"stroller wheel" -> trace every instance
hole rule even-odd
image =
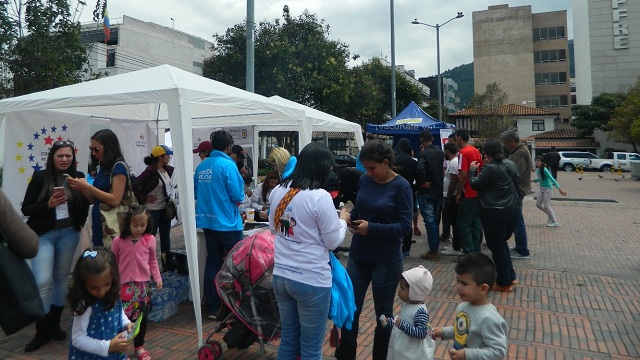
[[[198,360],[216,360],[215,350],[212,346],[208,345],[203,345],[198,351]]]
[[[217,358],[221,356],[223,351],[222,346],[222,345],[219,341],[213,340],[211,341],[209,341],[208,344],[210,346],[214,349],[215,358]]]

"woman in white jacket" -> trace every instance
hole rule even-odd
[[[250,204],[251,208],[255,209],[255,221],[263,222],[268,221],[268,211],[270,204],[269,199],[271,192],[277,185],[279,180],[279,175],[275,170],[266,175],[264,181],[256,186],[250,199],[251,203]]]

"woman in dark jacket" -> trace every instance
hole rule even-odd
[[[417,229],[417,202],[414,184],[417,174],[417,162],[413,157],[413,151],[409,139],[405,138],[401,138],[398,142],[394,159],[394,163],[397,168],[397,173],[407,180],[412,187],[413,191],[413,199],[414,229]],[[403,236],[402,250],[404,258],[408,258],[410,256],[410,252],[412,241],[412,233],[410,233],[404,237]],[[416,236],[420,236],[422,233],[416,233]]]
[[[153,221],[153,235],[155,236],[159,229],[160,235],[161,260],[164,272],[166,269],[166,262],[170,248],[170,239],[171,219],[167,219],[166,214],[166,205],[170,197],[173,193],[173,188],[171,179],[174,168],[168,165],[170,158],[173,153],[166,145],[161,145],[153,148],[150,156],[145,157],[144,161],[147,167],[137,178],[141,186],[142,194],[146,197],[143,202],[151,214]]]
[[[37,331],[34,339],[26,346],[25,351],[30,352],[38,349],[52,338],[56,340],[66,340],[66,334],[60,327],[60,320],[63,310],[68,289],[68,282],[74,256],[80,240],[80,232],[88,216],[89,202],[80,192],[69,187],[65,177],[84,178],[84,173],[77,171],[75,149],[72,141],[56,141],[50,149],[45,169],[34,172],[25,194],[21,210],[25,216],[30,216],[26,224],[39,235],[39,253],[30,263],[39,288],[44,307],[51,310],[44,318],[36,322]]]
[[[469,177],[470,187],[479,192],[479,204],[478,209],[487,245],[492,253],[492,257],[496,267],[497,275],[496,283],[492,288],[496,291],[513,291],[512,287],[516,279],[507,242],[513,233],[517,222],[517,209],[520,204],[517,187],[518,171],[515,163],[505,158],[503,152],[502,143],[496,139],[491,139],[486,142],[483,147],[486,162],[478,174],[478,163],[474,161],[470,165]]]

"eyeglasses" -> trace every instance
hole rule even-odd
[[[56,146],[68,146],[75,147],[74,143],[72,141],[66,140],[64,141],[57,141],[53,142],[53,145]]]
[[[93,147],[89,146],[89,148],[92,154],[93,153],[97,153],[104,148],[100,147]]]

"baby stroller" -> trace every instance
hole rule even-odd
[[[218,294],[227,307],[232,311],[221,323],[208,338],[206,342],[198,351],[198,360],[214,360],[219,359],[222,353],[222,346],[219,341],[211,340],[213,334],[220,332],[224,327],[230,327],[229,320],[233,317],[244,324],[250,331],[256,335],[260,345],[260,350],[263,360],[265,356],[264,340],[270,341],[279,337],[281,329],[278,306],[272,287],[272,274],[274,262],[274,235],[268,230],[262,230],[238,242],[227,255],[220,270],[216,276],[215,283]]]

